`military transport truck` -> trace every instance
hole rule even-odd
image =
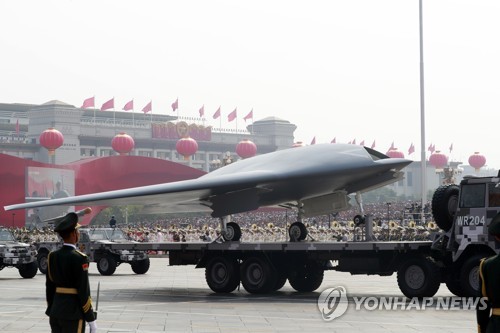
[[[36,258],[37,255],[35,247],[28,244],[16,241],[15,237],[10,230],[4,228],[0,228],[0,270],[6,267],[14,267],[18,269],[20,275],[24,278],[33,278],[37,272],[37,263]]]
[[[500,174],[495,177],[480,177],[466,176],[459,185],[442,185],[435,191],[432,201],[432,211],[436,223],[443,231],[433,242],[432,246],[434,259],[441,268],[443,281],[451,292],[458,296],[468,296],[477,295],[479,286],[478,273],[480,259],[497,254],[500,250],[492,236],[488,235],[488,227],[491,221],[500,211]]]
[[[101,244],[133,244],[135,242],[128,239],[121,229],[117,228],[80,228],[80,239],[77,248],[88,256],[90,261],[97,263],[97,268],[101,275],[112,275],[121,263],[129,263],[134,273],[139,274],[144,274],[149,270],[150,262],[148,255],[145,251],[138,251],[131,249],[95,249],[95,247]],[[62,245],[62,241],[57,242],[45,242],[35,243],[38,254],[37,258],[39,270],[45,275],[47,271],[47,259],[48,253],[57,249]]]

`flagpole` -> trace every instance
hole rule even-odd
[[[425,216],[424,209],[426,202],[426,163],[425,140],[425,110],[424,87],[424,71],[423,48],[423,14],[422,10],[423,6],[422,1],[424,0],[419,0],[419,35],[420,57],[420,90],[421,122],[421,185],[422,189],[421,198],[421,224],[424,225],[425,223]]]

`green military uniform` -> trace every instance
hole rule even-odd
[[[48,268],[46,278],[46,292],[47,308],[46,313],[50,318],[50,322],[51,328],[54,333],[59,332],[63,333],[68,332],[85,332],[85,322],[91,322],[95,320],[95,315],[92,306],[88,275],[89,260],[86,255],[76,250],[73,244],[64,244],[63,247],[50,253],[48,257]],[[79,227],[78,220],[78,215],[71,213],[55,222],[56,226],[54,230],[58,232],[68,230],[72,230]]]
[[[483,297],[488,297],[487,308],[483,309],[477,308],[477,314],[478,332],[483,333],[487,333],[500,332],[500,286],[499,282],[500,278],[500,255],[494,255],[496,256],[481,260],[479,271],[479,285],[482,298]],[[488,228],[489,234],[500,237],[500,214],[497,214],[491,222]]]

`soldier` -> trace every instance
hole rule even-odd
[[[92,307],[88,275],[89,260],[86,255],[76,250],[75,244],[79,241],[79,232],[78,215],[75,213],[69,213],[56,221],[54,231],[58,233],[64,241],[64,245],[58,250],[51,252],[48,257],[48,270],[46,276],[46,289],[47,309],[45,313],[50,317],[50,324],[52,333],[75,332],[85,332],[85,321],[89,323],[90,333],[97,332],[96,317]]]
[[[479,268],[479,284],[481,296],[486,297],[488,306],[484,309],[480,309],[480,302],[478,302],[477,313],[478,332],[483,333],[487,333],[500,332],[500,287],[498,283],[500,276],[500,255],[496,255],[489,258],[482,259]],[[494,236],[496,243],[500,242],[500,214],[497,214],[491,222],[488,228],[489,234]]]

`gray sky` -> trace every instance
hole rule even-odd
[[[410,159],[420,160],[420,128],[418,0],[244,1],[131,1],[123,0],[51,1],[0,1],[0,102],[42,103],[55,99],[80,107],[85,98],[95,96],[97,108],[114,96],[116,111],[133,97],[137,113],[152,99],[154,113],[174,114],[170,105],[179,97],[179,116],[197,116],[199,108],[204,104],[207,123],[219,127],[219,121],[211,119],[217,108],[221,105],[223,127],[244,129],[243,117],[253,108],[255,121],[270,116],[283,118],[297,125],[296,140],[308,143],[316,136],[316,142],[348,142],[354,139],[370,147],[375,139],[377,149],[385,153],[392,142]],[[488,167],[500,168],[500,156],[496,138],[500,83],[500,3],[496,0],[424,0],[424,42],[426,121],[426,147],[431,143],[449,156],[449,147],[453,142],[452,160],[467,162],[469,156],[477,150],[486,155]],[[238,108],[238,122],[227,123],[227,114]],[[407,155],[411,142],[416,146],[415,154]]]

